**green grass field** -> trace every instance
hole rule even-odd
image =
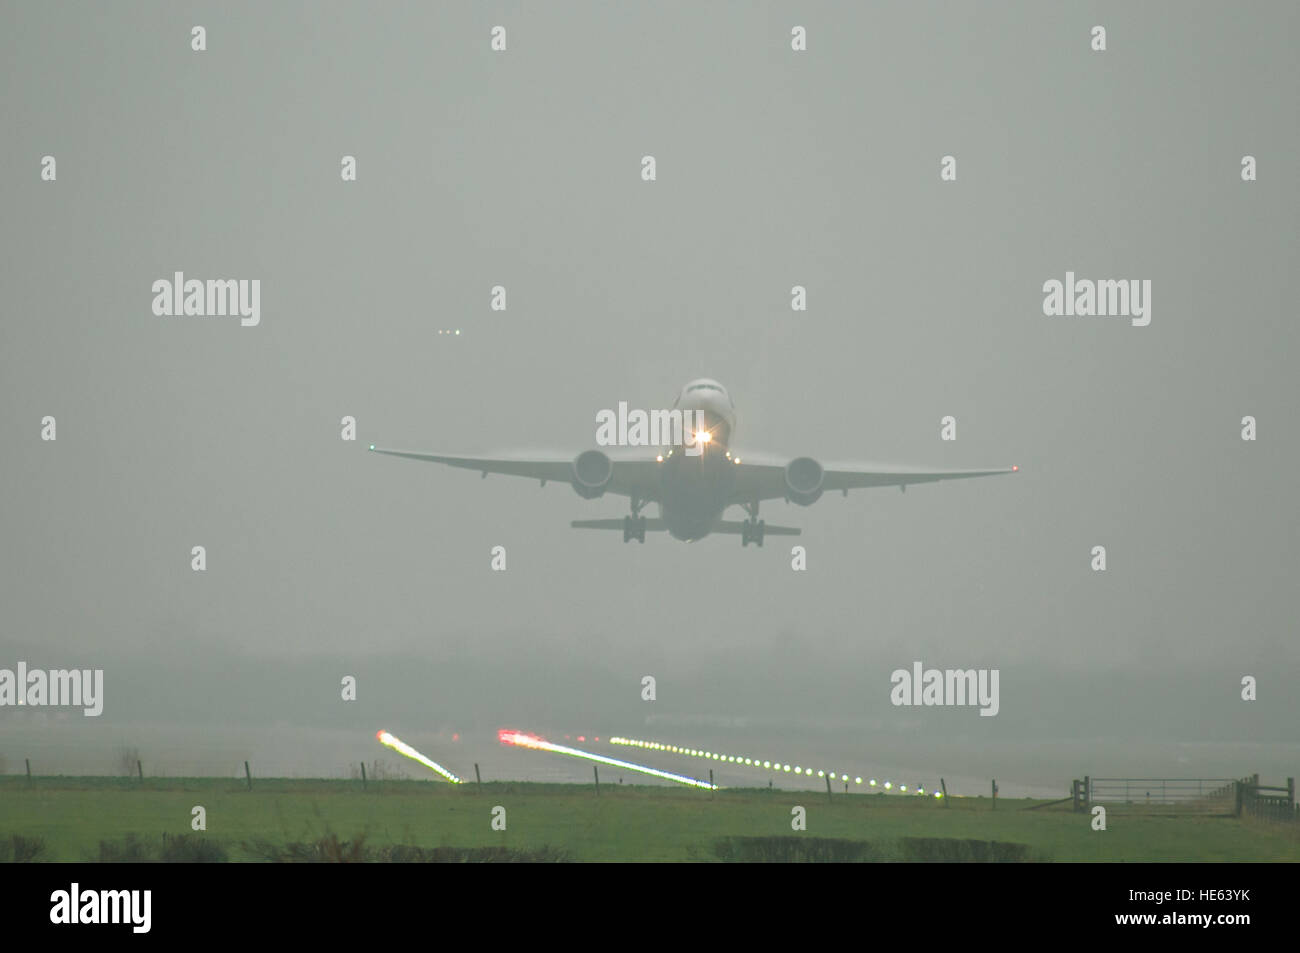
[[[100,841],[122,841],[129,833],[148,840],[191,833],[191,809],[198,804],[206,809],[207,831],[196,836],[222,843],[232,861],[256,858],[241,846],[259,839],[278,844],[315,841],[331,836],[373,846],[559,848],[575,861],[664,861],[717,860],[716,843],[727,838],[829,838],[880,844],[886,857],[903,838],[941,838],[1026,845],[1029,858],[1057,862],[1300,861],[1300,828],[1231,818],[1142,816],[1111,809],[1106,832],[1092,831],[1090,815],[1071,813],[1066,806],[1024,811],[1033,801],[1000,799],[994,811],[989,799],[953,798],[946,803],[925,797],[836,794],[828,804],[825,793],[754,790],[699,791],[665,787],[602,785],[599,799],[591,786],[498,782],[455,786],[429,781],[372,781],[364,792],[360,781],[256,779],[251,793],[240,780],[40,777],[0,776],[0,839],[15,834],[44,839],[43,861],[97,860]],[[791,808],[798,804],[807,809],[807,832],[791,831]],[[506,831],[491,830],[491,810],[497,804],[506,808]]]

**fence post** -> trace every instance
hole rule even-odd
[[[992,778],[991,785],[992,809],[996,811],[996,805],[997,789],[996,780]]]
[[[598,766],[593,764],[593,769],[595,781],[595,793],[598,798],[600,793],[599,786]]]
[[[476,793],[481,794],[481,777],[479,764],[475,763],[474,767],[475,767],[476,782],[477,788]]]
[[[826,785],[828,798],[828,802],[830,802],[832,795],[831,782],[829,774],[826,778]]]
[[[1239,780],[1233,782],[1235,789],[1235,801],[1234,816],[1241,817],[1243,809],[1244,793],[1244,783]]]
[[[944,807],[946,808],[948,805],[948,795],[946,789],[946,784],[943,778],[941,776],[941,786],[943,794]]]
[[[367,788],[367,780],[365,766],[364,761],[362,761],[360,767],[361,765],[361,778],[363,782],[363,793]]]
[[[138,758],[137,762],[138,776],[140,781],[143,782],[142,763]]]
[[[251,775],[251,771],[249,766],[249,762],[246,760],[244,764],[246,772],[247,786],[250,793],[252,789]]]

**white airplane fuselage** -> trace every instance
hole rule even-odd
[[[702,414],[708,430],[708,439],[695,444],[702,451],[697,455],[689,455],[683,446],[674,447],[664,458],[660,514],[670,535],[680,540],[695,541],[708,535],[726,509],[734,475],[734,463],[729,448],[735,434],[736,416],[734,404],[724,387],[711,379],[699,379],[686,384],[674,405],[675,409],[695,411],[697,417]]]

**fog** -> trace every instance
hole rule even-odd
[[[0,37],[0,202],[6,210],[0,258],[0,667],[104,669],[105,712],[0,707],[0,755],[8,772],[112,773],[127,746],[155,773],[331,775],[388,755],[373,738],[384,727],[462,775],[589,780],[589,765],[498,745],[497,728],[603,739],[592,751],[638,759],[604,740],[613,734],[985,794],[1065,793],[1073,776],[1294,776],[1300,752],[1296,620],[1297,328],[1289,280],[1296,258],[1295,7],[1155,3],[1070,12],[1040,4],[382,4],[184,4],[6,5]],[[587,450],[601,408],[669,406],[688,379],[717,378],[736,400],[738,451],[938,467],[1021,467],[1015,475],[763,504],[762,518],[804,531],[757,548],[717,535],[692,544],[569,529],[569,520],[625,516],[627,500],[366,453],[368,444],[450,453]],[[151,285],[174,274],[261,280],[260,318],[155,316]],[[1092,279],[1149,279],[1151,321],[1045,315],[1043,285],[1070,272]],[[891,672],[925,667],[1000,671],[999,712],[891,704]],[[649,763],[734,784],[767,784],[768,773],[656,754]],[[1108,51],[1089,50],[1092,23],[1107,25]],[[793,24],[807,27],[808,51],[790,50]],[[1258,181],[1241,180],[1245,154],[1258,157]],[[496,23],[508,27],[507,51],[489,47]],[[939,180],[942,156],[956,157],[956,181]],[[792,286],[807,288],[807,311],[791,311]],[[206,26],[207,50],[190,49],[193,24]],[[642,156],[656,156],[657,180],[641,180]],[[807,571],[793,571],[791,545],[806,548]],[[488,306],[495,285],[508,289],[504,312]],[[492,547],[506,547],[507,570],[491,570]],[[344,155],[356,157],[356,182],[340,178]]]

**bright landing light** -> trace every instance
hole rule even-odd
[[[380,730],[376,736],[380,743],[402,755],[418,762],[446,778],[450,783],[461,783],[461,779],[440,765],[433,761],[385,730]]]

